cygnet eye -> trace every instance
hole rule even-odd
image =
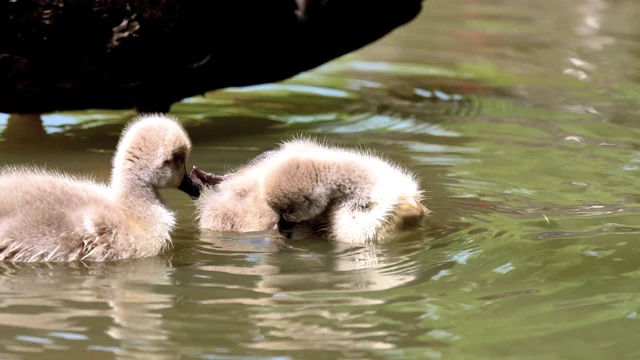
[[[371,202],[370,200],[370,202],[359,204],[358,208],[362,211],[366,211],[370,210],[376,205],[375,202]]]
[[[178,154],[174,154],[171,159],[168,159],[164,161],[164,164],[168,166],[172,164],[171,163],[182,165],[184,165],[186,161],[186,158],[184,154],[182,154],[176,153]]]

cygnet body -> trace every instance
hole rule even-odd
[[[159,254],[171,245],[170,233],[175,223],[174,213],[166,207],[158,192],[159,188],[178,188],[194,197],[199,196],[199,190],[192,183],[186,171],[185,163],[190,151],[191,143],[185,130],[171,117],[160,115],[147,115],[135,119],[124,130],[113,159],[110,184],[104,184],[91,179],[27,167],[6,167],[0,171],[0,260],[19,262],[66,261],[104,261],[151,256]]]
[[[415,177],[411,173],[397,165],[366,152],[326,145],[310,139],[297,139],[285,143],[277,149],[264,153],[236,171],[220,178],[215,185],[205,187],[196,204],[199,228],[218,231],[265,231],[275,229],[288,238],[322,238],[355,244],[381,241],[398,234],[418,228],[428,211],[422,204],[422,192]]]

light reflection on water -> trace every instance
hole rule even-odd
[[[212,93],[175,105],[171,112],[182,119],[195,144],[190,163],[213,172],[228,171],[295,134],[308,134],[346,145],[369,147],[417,172],[426,191],[428,207],[432,210],[425,233],[375,247],[352,247],[309,241],[289,242],[268,233],[232,234],[199,233],[193,225],[193,205],[181,193],[162,192],[177,211],[180,225],[174,236],[175,251],[164,256],[109,264],[2,265],[0,276],[0,358],[114,358],[282,359],[305,358],[634,358],[638,352],[635,339],[640,301],[637,236],[639,231],[637,186],[640,88],[637,83],[637,8],[625,1],[575,0],[553,5],[525,0],[503,3],[456,0],[445,5],[426,2],[425,12],[414,22],[379,43],[285,82]],[[107,179],[111,155],[123,124],[135,114],[129,111],[89,111],[44,115],[41,131],[38,122],[11,122],[8,116],[0,116],[0,156],[4,163],[37,163]]]

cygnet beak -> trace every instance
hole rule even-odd
[[[194,199],[197,199],[200,195],[200,190],[193,182],[189,174],[186,170],[186,167],[185,170],[184,175],[179,186],[178,185],[178,189],[184,192],[190,196]]]
[[[211,173],[206,172],[200,169],[194,166],[189,176],[194,185],[198,187],[201,190],[206,187],[210,187],[214,186],[218,184],[224,180],[224,175],[218,175]]]
[[[409,199],[399,203],[396,209],[396,213],[397,217],[403,220],[406,224],[413,223],[417,226],[422,220],[430,211],[420,202],[414,199]]]
[[[281,235],[285,236],[285,237],[290,239],[292,235],[293,229],[295,227],[296,223],[289,222],[284,219],[281,216],[277,224],[277,229]]]

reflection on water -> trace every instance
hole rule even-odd
[[[0,286],[3,296],[1,307],[0,325],[4,329],[3,348],[10,353],[44,353],[48,350],[55,351],[72,351],[87,355],[95,351],[103,351],[117,354],[127,352],[129,357],[143,358],[150,353],[165,351],[153,343],[168,340],[170,334],[163,330],[161,311],[171,307],[175,295],[155,292],[154,287],[169,284],[171,270],[167,259],[157,257],[135,261],[126,261],[110,264],[6,264],[1,267],[2,274]]]
[[[285,82],[217,92],[188,99],[171,110],[183,120],[195,146],[189,162],[217,173],[229,171],[294,134],[309,134],[341,144],[368,147],[406,165],[419,175],[431,211],[426,231],[392,243],[365,247],[309,241],[286,241],[271,233],[198,233],[193,222],[194,205],[179,194],[166,192],[167,200],[177,212],[180,225],[174,235],[175,251],[164,257],[104,264],[4,265],[0,268],[0,358],[153,358],[242,359],[371,358],[548,358],[579,359],[634,358],[639,356],[635,337],[640,308],[638,172],[640,168],[640,99],[637,6],[631,1],[579,0],[551,3],[528,0],[497,2],[454,0],[445,5],[426,2],[425,12],[414,22],[379,43]],[[133,112],[91,111],[45,115],[41,118],[0,116],[0,157],[3,163],[33,163],[108,179],[110,159],[120,131]]]
[[[229,236],[208,232],[202,233],[199,252],[211,254],[212,258],[195,268],[201,278],[214,279],[218,277],[233,279],[243,275],[253,279],[248,286],[238,281],[220,283],[208,282],[205,286],[212,287],[238,296],[220,296],[199,301],[200,305],[212,306],[226,304],[250,306],[257,309],[248,313],[250,323],[263,335],[245,346],[257,349],[280,350],[292,350],[319,349],[338,351],[348,349],[376,349],[393,347],[383,341],[385,331],[356,331],[376,328],[378,324],[346,310],[335,313],[328,308],[351,307],[367,307],[383,305],[385,301],[368,295],[373,292],[391,289],[413,281],[419,268],[414,258],[424,247],[402,245],[401,249],[384,246],[353,247],[343,244],[304,242],[289,243],[268,234],[259,233]],[[271,310],[260,311],[266,307]]]

